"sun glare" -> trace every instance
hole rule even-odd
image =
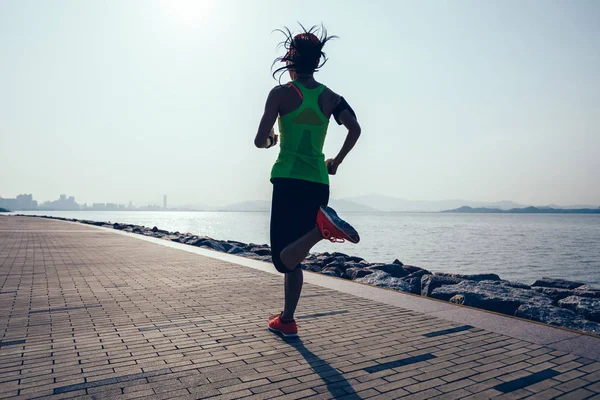
[[[184,24],[189,24],[201,22],[207,18],[214,7],[217,0],[165,0],[161,2],[164,6],[166,11],[177,23]]]

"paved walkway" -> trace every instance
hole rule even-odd
[[[0,397],[45,398],[216,398],[223,399],[246,398],[367,398],[448,399],[531,398],[600,399],[600,363],[597,358],[599,340],[588,337],[593,350],[589,358],[475,326],[447,320],[393,304],[403,299],[422,302],[429,301],[374,288],[363,289],[385,294],[383,302],[309,283],[305,286],[298,313],[300,340],[286,341],[266,330],[266,317],[280,310],[282,299],[282,278],[274,274],[88,226],[50,220],[0,216]],[[560,340],[577,340],[560,336],[571,332],[544,327],[556,332]],[[522,322],[504,317],[508,324]],[[365,287],[348,281],[352,287]]]

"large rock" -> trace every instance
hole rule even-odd
[[[408,286],[408,292],[415,294],[421,294],[421,283],[422,277],[426,275],[430,275],[429,271],[423,269],[419,269],[405,277],[400,279],[405,282]]]
[[[455,277],[451,277],[436,275],[424,275],[421,279],[421,296],[430,296],[433,290],[440,287],[444,285],[453,285],[461,282],[463,279]],[[449,300],[449,296],[448,299],[443,300]]]
[[[312,272],[319,273],[321,272],[322,268],[315,264],[312,264],[302,263],[301,266],[302,269]]]
[[[232,246],[227,252],[227,253],[237,255],[245,252],[246,251],[242,248],[237,246]]]
[[[331,276],[341,277],[344,273],[344,270],[336,267],[334,266],[330,266],[332,267],[327,267],[321,270],[321,273],[324,274]]]
[[[597,299],[600,298],[600,289],[592,288],[593,287],[586,285],[584,285],[574,289],[574,294],[578,296],[584,297],[595,298]]]
[[[241,242],[231,240],[227,240],[226,243],[230,244],[230,245],[239,247],[244,248],[248,246],[248,244]]]
[[[427,274],[431,274],[430,272],[422,268],[416,266],[408,265],[403,265],[403,268],[410,274],[420,271],[423,271]]]
[[[464,305],[466,300],[464,295],[460,294],[458,294],[449,299],[449,302],[452,303],[460,305]]]
[[[500,277],[496,274],[491,273],[481,274],[470,274],[466,275],[460,274],[456,274],[436,272],[434,275],[448,277],[459,278],[463,280],[484,281],[484,280],[489,281],[501,281]]]
[[[575,289],[562,289],[558,288],[538,287],[533,287],[532,289],[548,296],[557,304],[559,300],[566,298],[570,296],[576,296],[596,299],[600,299],[600,290],[599,290],[586,285],[579,287]]]
[[[558,301],[559,306],[573,311],[582,316],[586,319],[591,321],[600,322],[600,299],[595,299],[577,296],[570,296],[565,298]]]
[[[518,317],[536,321],[552,325],[564,327],[593,334],[600,335],[600,324],[595,322],[585,320],[583,317],[570,310],[547,304],[533,304],[527,303],[520,306],[515,314]]]
[[[180,235],[178,234],[168,234],[162,236],[162,239],[167,240],[178,242],[179,242],[180,238]]]
[[[524,289],[528,289],[526,290],[533,289],[529,285],[519,282],[510,281],[502,280],[502,283],[503,285],[515,288]]]
[[[405,268],[404,270],[403,265],[399,264],[384,264],[386,265],[382,265],[367,267],[372,270],[377,270],[385,272],[396,278],[401,278],[406,276],[410,274],[409,273]]]
[[[373,273],[374,273],[374,271],[366,268],[347,268],[345,272],[351,280],[355,280],[361,278],[362,278]]]
[[[499,281],[484,281],[480,282],[465,280],[457,284],[441,286],[435,289],[431,292],[431,297],[448,301],[458,295],[462,295],[461,304],[473,307],[501,313],[509,315],[513,315],[520,306],[525,303],[540,304],[552,304],[551,300],[546,296],[535,291],[510,287]]]
[[[574,289],[580,287],[584,285],[584,283],[571,281],[561,279],[557,279],[546,277],[537,280],[530,286],[535,287],[546,287],[553,288],[570,289]]]
[[[389,274],[385,272],[381,271],[374,271],[373,273],[364,277],[356,279],[356,282],[359,282],[381,287],[397,290],[405,292],[410,292],[411,288],[409,284],[401,279],[393,277]]]
[[[327,264],[323,267],[323,271],[324,270],[328,268],[336,268],[342,270],[342,272],[346,270],[347,268],[351,267],[350,265],[343,262],[340,262],[339,260],[335,260],[330,263]]]
[[[252,247],[254,248],[250,248],[248,251],[256,254],[262,256],[271,256],[272,254],[271,250],[270,248],[262,247]]]
[[[198,239],[187,244],[190,244],[194,246],[195,246],[209,249],[221,252],[226,252],[227,250],[222,244],[215,240],[208,238],[200,238]],[[252,254],[254,253],[250,253],[248,254]]]

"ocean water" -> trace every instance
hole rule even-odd
[[[477,214],[403,213],[377,213],[373,214],[353,213],[341,216],[357,228],[362,237],[358,245],[321,243],[314,248],[314,252],[337,251],[362,257],[371,262],[391,262],[396,259],[434,271],[465,274],[478,273],[497,273],[501,278],[527,283],[544,276],[581,281],[600,288],[600,215]],[[22,214],[46,215],[70,218],[127,223],[207,236],[222,240],[233,240],[263,244],[269,243],[269,214],[264,212],[229,212],[97,211],[35,211]]]

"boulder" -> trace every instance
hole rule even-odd
[[[435,275],[428,274],[421,277],[421,296],[430,296],[433,290],[440,287],[444,285],[454,285],[464,280],[456,277],[449,277],[445,276]],[[451,296],[450,297],[443,300],[448,300]]]
[[[557,304],[559,300],[574,295],[574,290],[570,289],[563,289],[543,287],[533,287],[532,290],[543,294],[547,296],[552,300],[554,304]]]
[[[308,271],[318,273],[320,273],[322,269],[317,265],[313,264],[309,264],[303,263],[302,265],[301,263],[301,268]]]
[[[352,266],[343,262],[339,262],[339,260],[335,260],[323,266],[323,269],[330,268],[337,268],[343,271]]]
[[[558,305],[563,308],[571,310],[582,316],[586,319],[596,322],[600,322],[600,299],[596,299],[577,296],[570,296],[565,298],[558,301]]]
[[[528,290],[532,288],[529,285],[519,282],[510,281],[502,280],[503,285],[515,288],[523,289],[527,289]]]
[[[369,269],[373,270],[377,270],[385,272],[396,278],[401,278],[410,274],[406,269],[404,269],[402,265],[396,264],[383,264],[385,265],[370,266]]]
[[[548,304],[533,304],[527,303],[520,306],[514,314],[518,317],[536,321],[552,325],[559,326],[598,335],[600,335],[600,324],[595,322],[585,320],[583,317],[570,310],[558,307]]]
[[[363,258],[355,256],[350,256],[343,253],[334,252],[332,255],[332,256],[337,257],[342,257],[344,261],[344,262],[349,263],[347,262],[358,263],[366,260],[363,259]]]
[[[248,247],[248,244],[236,241],[228,240],[227,239],[226,243],[231,244],[229,245],[245,248],[247,245]]]
[[[574,289],[574,294],[578,296],[585,297],[600,299],[600,289],[592,288],[592,287],[588,285],[584,285]]]
[[[162,236],[162,239],[167,240],[174,241],[178,242],[180,238],[180,235],[176,234],[167,234]]]
[[[580,287],[584,285],[584,283],[571,281],[561,279],[557,279],[546,277],[537,280],[530,285],[533,287],[545,287],[567,289],[574,289]]]
[[[466,280],[454,285],[445,285],[437,288],[432,291],[430,297],[448,301],[459,294],[463,296],[462,304],[473,307],[487,310],[509,315],[513,315],[520,306],[525,303],[538,304],[546,304],[551,305],[551,300],[546,296],[535,291],[515,288],[506,285],[499,281],[482,281],[480,282]]]
[[[417,294],[421,294],[421,281],[423,276],[431,274],[428,271],[421,269],[416,271],[401,279],[403,281],[407,283],[409,290],[406,290],[410,293]]]
[[[466,275],[460,274],[455,274],[447,273],[437,272],[433,275],[440,276],[456,278],[460,278],[462,280],[485,281],[483,280],[490,281],[501,281],[500,277],[496,274],[489,273],[487,274],[470,274]]]
[[[375,271],[372,270],[363,268],[347,268],[345,272],[348,277],[352,280],[355,280],[371,274]]]
[[[248,251],[256,254],[262,256],[271,256],[272,254],[271,250],[270,248],[260,247],[256,247],[248,250]]]
[[[227,252],[227,253],[237,255],[245,252],[243,248],[236,246],[232,246]]]
[[[344,270],[334,266],[330,266],[330,267],[323,268],[321,271],[322,274],[326,274],[332,276],[340,277],[344,274]],[[333,272],[333,274],[328,274],[328,272]]]
[[[389,274],[382,271],[377,270],[372,273],[368,275],[357,279],[354,281],[381,287],[397,290],[405,292],[410,292],[411,288],[409,284],[401,279],[393,277]]]
[[[195,246],[209,249],[221,252],[226,252],[226,250],[219,242],[212,239],[203,238],[199,238],[199,239],[188,244]],[[244,251],[244,253],[250,254],[254,254],[248,252]]]
[[[416,266],[408,265],[403,265],[403,267],[409,274],[414,273],[420,271],[424,271],[428,274],[432,274],[430,272],[422,268]]]
[[[452,303],[462,305],[465,303],[465,296],[461,294],[457,295],[456,295],[449,299],[449,302]]]
[[[309,260],[305,259],[304,262],[305,266],[310,266],[312,268],[308,270],[320,272],[319,271],[324,268],[323,267],[323,266],[319,261],[315,260]]]
[[[396,259],[391,263],[394,264],[402,266],[404,265],[400,260]]]
[[[322,271],[320,272],[321,274],[335,277],[339,277],[338,276],[335,271],[328,270],[330,271]]]

